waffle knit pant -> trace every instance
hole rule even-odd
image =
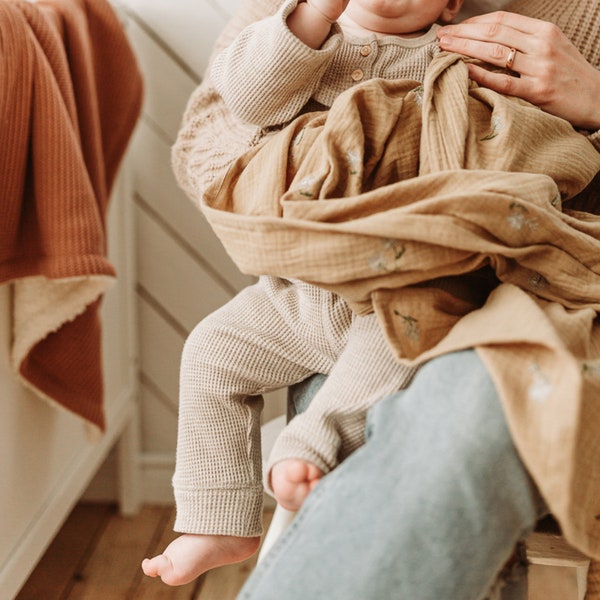
[[[260,415],[263,404],[262,394],[303,380],[316,372],[330,375],[305,413],[294,418],[278,439],[269,460],[269,468],[276,462],[289,458],[299,458],[314,463],[326,473],[363,443],[366,411],[374,402],[407,385],[415,371],[401,365],[393,356],[374,315],[355,316],[339,296],[303,282],[263,276],[258,283],[245,289],[224,306],[199,323],[186,341],[181,366],[179,423],[176,470],[173,480],[177,509],[176,530],[181,532],[246,536],[261,534],[262,484],[262,460],[260,446]]]

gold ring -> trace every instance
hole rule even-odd
[[[506,59],[505,68],[511,70],[513,66],[517,50],[513,47],[511,47],[508,54]]]

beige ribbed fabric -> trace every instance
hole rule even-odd
[[[195,203],[206,186],[222,177],[233,160],[249,149],[261,143],[269,131],[263,126],[288,122],[299,110],[304,112],[329,106],[337,94],[357,83],[351,76],[358,68],[363,72],[363,80],[375,77],[404,78],[422,81],[427,65],[436,52],[435,27],[423,37],[412,40],[343,38],[338,27],[334,26],[331,36],[320,51],[315,51],[297,42],[283,23],[284,16],[297,4],[296,0],[288,0],[284,6],[280,0],[259,0],[255,2],[242,0],[242,6],[216,43],[214,57],[203,81],[190,98],[178,138],[173,148],[173,169],[180,185]],[[279,56],[284,52],[297,60],[297,75],[302,91],[290,99],[290,84],[283,95],[270,91],[259,95],[258,112],[252,112],[243,95],[252,93],[253,85],[263,90],[265,83],[260,76],[265,63],[274,54],[277,43]],[[230,83],[232,58],[237,62],[241,54],[240,42],[232,39],[236,31],[270,14],[275,16],[266,23],[258,28],[260,35],[254,35],[256,29],[251,29],[242,41],[256,44],[255,58],[246,58],[236,84]],[[271,97],[287,99],[289,104],[273,112],[264,102]],[[235,115],[218,91],[225,94],[236,110]],[[370,54],[364,57],[360,51],[366,44],[371,48]],[[239,84],[253,74],[259,75],[244,85]],[[219,91],[215,85],[213,76],[219,81]],[[227,53],[219,56],[227,48]]]
[[[176,530],[189,533],[212,533],[254,537],[261,533],[262,484],[260,444],[260,394],[298,382],[316,372],[330,374],[327,383],[321,388],[307,412],[293,420],[284,437],[278,440],[271,462],[293,457],[308,459],[327,472],[337,464],[338,456],[343,457],[362,444],[365,413],[370,404],[407,384],[415,370],[401,365],[395,360],[374,316],[353,317],[345,302],[335,295],[308,284],[264,277],[200,323],[188,338],[182,356],[180,396],[180,415],[176,473],[173,480],[177,505]]]
[[[296,382],[317,371],[331,374],[306,413],[297,417],[277,441],[268,465],[289,458],[301,458],[313,463],[326,472],[362,444],[366,409],[374,402],[408,383],[414,370],[396,362],[373,314],[354,320],[345,345],[334,353],[334,363],[317,363],[300,359],[317,339],[317,348],[329,339],[331,326],[322,317],[341,302],[335,295],[298,282],[300,298],[312,317],[304,323],[307,335],[297,340],[268,311],[280,313],[283,309],[277,304],[283,283],[265,278],[252,292],[246,292],[198,327],[187,342],[183,357],[177,469],[174,480],[178,509],[176,528],[181,531],[255,536],[260,529],[261,488],[257,411],[249,411],[246,397]],[[435,26],[422,37],[406,40],[392,38],[344,39],[337,25],[323,49],[316,52],[299,41],[285,25],[286,16],[297,6],[297,0],[289,0],[277,14],[246,29],[214,62],[212,72],[216,85],[237,118],[265,127],[285,123],[308,105],[330,106],[339,94],[356,84],[356,71],[360,66],[362,77],[423,80],[428,65],[438,52]],[[203,355],[218,356],[235,366],[221,373],[216,363],[207,377]],[[293,370],[282,357],[283,347],[286,356],[297,356]],[[259,335],[263,360],[257,361],[259,350],[252,345]],[[334,340],[350,326],[349,321],[344,328],[338,323]],[[257,290],[262,288],[268,300],[257,302]],[[286,287],[285,298],[297,294]],[[250,442],[243,437],[253,431]],[[239,324],[239,331],[233,331],[234,322]],[[232,315],[225,327],[225,315]],[[226,403],[227,411],[218,410]]]
[[[548,21],[557,25],[574,44],[588,61],[597,68],[600,68],[600,3],[596,0],[515,0],[509,3],[505,10]]]
[[[438,50],[436,33],[440,26],[434,24],[423,36],[408,39],[392,36],[377,38],[374,34],[360,39],[343,35],[338,25],[334,25],[330,36],[318,51],[306,46],[287,28],[286,19],[297,5],[297,0],[288,0],[274,16],[260,21],[245,29],[232,44],[215,58],[210,76],[229,109],[239,120],[266,128],[287,123],[299,114],[311,108],[330,107],[337,96],[360,81],[378,77],[386,79],[407,79],[423,81],[427,67]]]
[[[329,372],[329,376],[311,402],[308,409],[294,418],[277,439],[268,461],[268,471],[276,462],[289,458],[300,458],[313,463],[326,473],[335,467],[340,459],[345,458],[364,443],[365,418],[367,409],[375,402],[408,385],[416,369],[399,364],[381,330],[380,325],[374,313],[361,317],[355,317],[349,329],[346,344]],[[318,295],[330,303],[329,293],[319,289]],[[323,322],[319,326],[327,332],[330,326]],[[302,283],[301,288],[313,287]],[[335,295],[334,302],[339,303],[339,298]]]

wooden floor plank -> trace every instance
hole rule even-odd
[[[132,594],[132,598],[139,598],[145,600],[193,600],[195,592],[201,585],[201,581],[194,582],[184,586],[170,587],[163,583],[160,579],[147,577],[140,570],[136,579],[135,587]],[[173,527],[175,518],[175,509],[173,506],[165,517],[161,533],[149,544],[147,557],[150,557],[162,552],[169,543],[179,535],[173,531]]]
[[[176,509],[171,506],[144,506],[135,517],[121,517],[113,505],[82,503],[72,513],[19,595],[15,600],[228,600],[234,599],[256,562],[256,555],[244,562],[211,571],[187,586],[170,587],[155,579],[144,576],[140,567],[142,559],[160,552],[177,534],[172,531]],[[266,510],[264,517],[265,529],[272,519],[272,510]]]
[[[164,513],[168,508],[156,506],[144,506],[136,517],[123,517],[116,513],[112,514],[96,546],[94,553],[90,558],[81,573],[80,581],[76,581],[65,600],[102,600],[113,599],[126,600],[136,598],[133,594],[142,559],[147,555],[148,547],[157,534],[157,530],[164,526]]]
[[[64,597],[74,580],[78,578],[78,573],[85,563],[86,559],[93,551],[97,540],[109,517],[111,507],[106,504],[98,504],[80,503],[74,509],[25,584],[17,596],[15,600],[57,600]]]
[[[258,555],[258,553],[243,562],[218,568],[211,571],[206,574],[201,586],[194,600],[234,600],[241,589],[245,581],[255,566]],[[266,532],[273,516],[273,509],[266,509],[263,513],[263,527]]]
[[[256,562],[256,556],[242,563],[213,570],[188,586],[170,587],[155,579],[143,576],[140,565],[142,559],[160,552],[177,534],[173,533],[174,511],[173,506],[145,506],[136,517],[122,518],[114,506],[103,504],[81,503],[74,510],[15,600],[234,600]],[[576,569],[542,565],[532,565],[530,573],[530,600],[580,600]],[[267,529],[272,517],[272,510],[266,509],[263,521]]]
[[[249,574],[255,566],[256,558],[253,557],[243,562],[214,569],[206,574],[203,582],[194,600],[234,600],[239,592]]]

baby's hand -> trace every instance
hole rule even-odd
[[[324,476],[324,472],[314,464],[300,459],[286,459],[275,464],[272,469],[270,475],[271,486],[275,496],[279,504],[288,510],[297,511],[301,506],[306,498]]]
[[[348,4],[349,0],[306,0],[306,2],[313,10],[317,12],[330,23],[335,22],[343,12]]]
[[[287,23],[290,30],[293,34],[310,47],[315,49],[319,49],[330,33],[332,24],[337,20],[347,6],[349,0],[306,0],[303,2],[299,2],[295,9],[290,14],[287,19]]]

